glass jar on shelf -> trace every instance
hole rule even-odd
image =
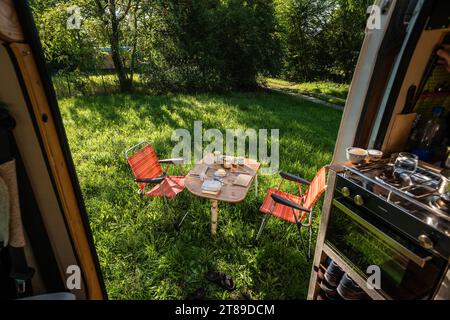
[[[434,107],[432,110],[432,117],[427,120],[426,122],[424,121],[418,126],[413,134],[411,139],[413,143],[411,150],[411,152],[417,155],[421,161],[432,162],[437,154],[437,149],[439,148],[446,130],[446,125],[444,117],[445,108],[441,107]]]

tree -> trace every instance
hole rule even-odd
[[[40,33],[40,37],[46,58],[52,69],[63,69],[67,71],[72,71],[76,69],[83,70],[92,69],[94,62],[95,51],[94,47],[96,40],[89,31],[89,22],[83,21],[83,27],[80,29],[67,29],[67,23],[68,15],[67,10],[69,6],[65,1],[55,1],[48,3],[37,1],[32,4],[36,26]]]
[[[365,34],[364,33],[367,17],[367,9],[370,3],[366,0],[335,0],[335,8],[329,22],[330,27],[327,30],[326,41],[329,48],[329,53],[333,61],[331,73],[333,78],[347,83],[351,81]]]
[[[369,4],[368,0],[276,0],[276,8],[278,23],[281,29],[280,36],[282,40],[283,56],[283,67],[280,75],[288,79],[300,82],[304,81],[327,80],[349,82],[355,67],[364,36],[364,30],[366,19],[366,11]]]
[[[243,89],[254,88],[256,84],[256,76],[260,73],[269,73],[277,70],[280,56],[279,44],[276,33],[275,14],[272,1],[264,0],[182,0],[176,1],[154,0],[143,22],[143,33],[146,38],[141,40],[142,61],[144,66],[143,75],[148,86],[162,90],[183,91],[197,91]]]
[[[96,12],[97,17],[104,23],[104,30],[107,36],[111,49],[112,58],[118,78],[120,90],[122,92],[126,92],[132,90],[133,80],[133,70],[135,62],[133,60],[135,57],[138,26],[137,20],[139,13],[139,0],[95,0]],[[133,66],[131,74],[129,74],[126,69],[123,56],[123,48],[128,46],[128,43],[123,42],[123,32],[124,24],[129,22],[129,14],[132,10],[134,30],[134,35],[132,41],[132,58],[131,65]]]
[[[278,22],[280,26],[280,36],[282,40],[283,54],[283,68],[282,75],[287,79],[301,82],[314,80],[323,77],[330,61],[328,58],[324,36],[328,23],[330,15],[332,0],[277,0],[277,12]]]

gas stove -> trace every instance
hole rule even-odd
[[[356,166],[344,166],[344,170],[338,174],[336,190],[337,194],[346,198],[358,206],[363,208],[382,219],[399,231],[425,248],[434,252],[446,258],[450,257],[450,222],[449,199],[445,195],[441,195],[438,191],[442,176],[438,172],[422,163],[418,167],[414,174],[400,175],[395,172],[393,160],[385,159],[378,162],[366,163]]]

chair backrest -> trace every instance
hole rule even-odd
[[[326,189],[326,175],[328,167],[323,167],[318,172],[308,188],[305,193],[305,201],[304,199],[303,205],[305,208],[312,209],[315,203],[325,191]]]
[[[136,179],[151,179],[163,176],[163,171],[156,154],[153,148],[148,143],[146,145],[133,154],[126,158]],[[145,188],[146,183],[138,183],[141,190]]]

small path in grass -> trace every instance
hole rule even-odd
[[[271,91],[277,92],[294,96],[319,104],[339,110],[343,111],[344,107],[344,106],[325,101],[315,97],[310,96],[303,94],[295,93],[285,90],[275,88],[271,88],[266,86],[261,85],[262,88],[266,90]],[[345,100],[337,97],[321,93],[322,94],[316,94],[318,95],[328,99],[332,99],[341,100],[345,102]]]

